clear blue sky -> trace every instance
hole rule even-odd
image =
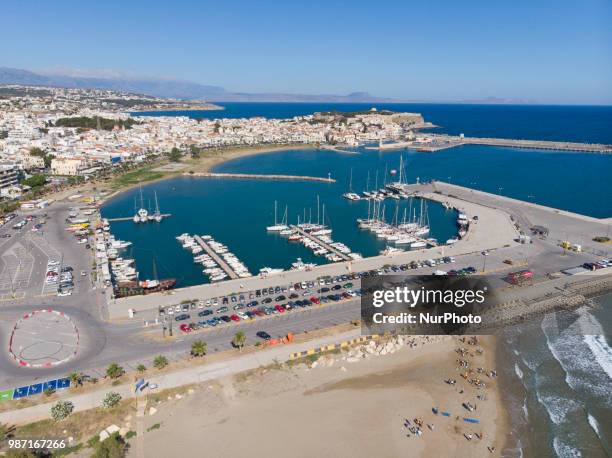
[[[230,91],[322,93],[343,94],[354,91],[367,91],[375,95],[411,100],[446,101],[493,97],[533,99],[541,103],[612,103],[612,2],[607,0],[463,1],[290,1],[154,1],[3,1],[0,17],[0,66],[38,70],[59,67],[90,70],[109,69],[139,75],[170,77],[226,87]]]

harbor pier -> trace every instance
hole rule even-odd
[[[239,277],[233,269],[227,264],[225,260],[216,253],[199,235],[195,235],[194,238],[196,241],[217,264],[231,279],[238,279]]]
[[[132,216],[130,217],[125,217],[111,218],[107,218],[105,219],[109,222],[118,222],[129,221],[133,221],[134,217]],[[167,218],[173,215],[169,214],[160,214],[159,216],[162,218]]]
[[[291,226],[291,230],[292,229],[296,231],[302,236],[308,238],[314,242],[322,246],[330,252],[335,254],[345,261],[351,261],[352,259],[351,257],[340,251],[334,247],[323,241],[317,237],[305,231],[297,226]]]
[[[420,152],[434,152],[470,144],[475,145],[507,147],[515,148],[564,151],[575,152],[586,152],[608,154],[612,154],[612,145],[604,144],[595,144],[571,142],[535,140],[467,137],[438,134],[428,134],[425,138],[429,141],[401,141],[390,143],[385,143],[375,147],[368,147],[368,149],[389,150],[406,148],[415,149]]]

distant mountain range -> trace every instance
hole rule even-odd
[[[144,94],[152,96],[168,98],[229,102],[233,101],[240,102],[346,102],[354,103],[365,102],[397,102],[397,100],[372,96],[366,92],[354,92],[347,95],[334,95],[324,94],[318,95],[275,93],[243,93],[231,92],[219,86],[213,86],[178,80],[147,78],[136,78],[121,76],[85,76],[55,73],[40,73],[19,69],[0,67],[0,84],[13,84],[37,86],[45,86],[88,89],[86,88],[108,89],[118,91]]]

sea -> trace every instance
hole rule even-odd
[[[162,212],[173,215],[160,224],[112,223],[112,232],[119,238],[134,242],[129,255],[134,257],[142,279],[151,277],[154,264],[159,277],[175,276],[182,287],[206,282],[204,276],[173,237],[185,232],[211,235],[228,246],[254,274],[263,266],[287,268],[298,256],[306,262],[324,262],[302,247],[264,230],[273,223],[275,202],[279,221],[287,211],[288,221],[325,221],[333,230],[333,238],[367,257],[375,254],[385,246],[369,233],[357,230],[355,219],[368,216],[367,203],[348,201],[340,196],[351,189],[358,192],[396,179],[402,160],[402,175],[409,181],[437,179],[600,218],[612,218],[612,155],[531,150],[470,145],[429,154],[406,150],[380,152],[363,148],[349,148],[343,153],[299,148],[237,159],[215,166],[217,172],[298,174],[334,178],[336,183],[197,179],[183,176],[142,186],[143,201],[148,206],[156,191]],[[583,308],[571,326],[560,328],[553,314],[518,327],[506,329],[498,336],[503,394],[511,422],[511,433],[503,457],[612,457],[612,295],[595,298],[591,307]],[[287,118],[322,111],[359,111],[372,108],[423,113],[424,119],[438,125],[436,132],[474,136],[569,141],[612,144],[612,106],[449,105],[445,104],[351,104],[225,103],[222,111],[138,113],[142,115],[190,116],[194,118],[251,117]],[[455,213],[430,202],[426,208],[432,236],[443,242],[456,234]],[[133,189],[107,202],[101,211],[104,217],[131,216],[140,200],[140,189]],[[423,214],[420,201],[385,204],[386,219]]]

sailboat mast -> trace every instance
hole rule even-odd
[[[321,224],[320,223],[320,208],[319,195],[317,195],[317,225]]]
[[[349,188],[349,192],[352,192],[352,182],[353,170],[351,167],[350,171]]]
[[[403,182],[403,155],[400,155],[400,162],[399,179],[399,183],[402,184]]]

